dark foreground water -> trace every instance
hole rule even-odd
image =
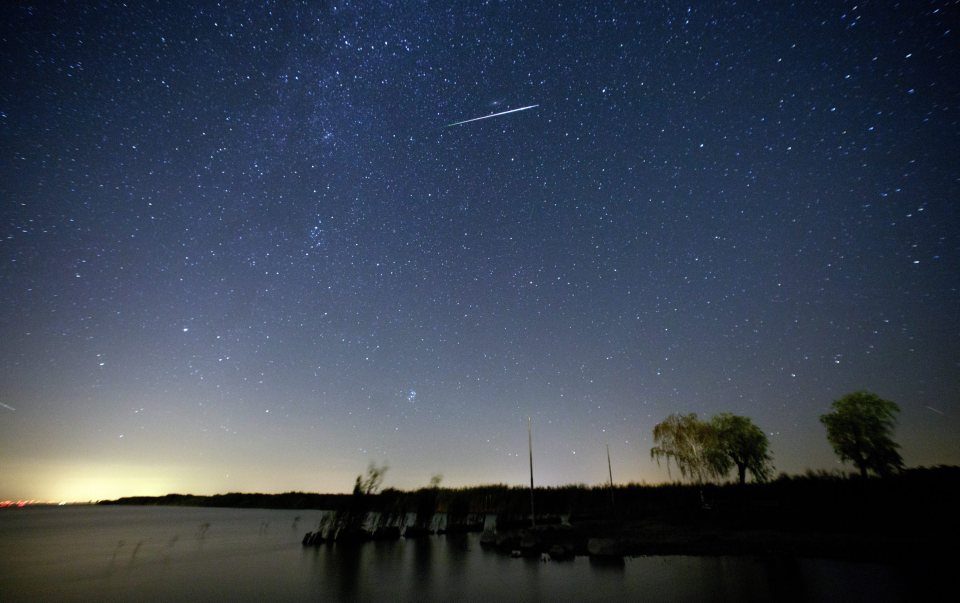
[[[323,512],[297,511],[144,507],[66,507],[0,510],[0,601],[92,601],[96,600],[163,601],[281,601],[285,600],[368,601],[769,601],[798,600],[835,601],[895,601],[916,599],[936,579],[920,566],[908,567],[835,561],[720,557],[630,557],[621,564],[597,564],[582,556],[571,562],[543,562],[531,559],[514,559],[480,549],[476,535],[343,546],[301,547],[302,534],[315,527]]]

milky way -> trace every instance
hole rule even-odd
[[[178,3],[4,3],[0,9],[0,213],[2,217],[0,363],[0,418],[0,496],[82,499],[171,492],[348,491],[369,461],[390,463],[386,486],[417,487],[442,472],[445,484],[524,483],[527,415],[532,417],[537,483],[604,482],[608,443],[615,481],[669,479],[649,458],[651,426],[673,412],[746,414],[769,435],[777,472],[839,467],[817,417],[846,392],[867,388],[901,405],[897,436],[907,465],[960,463],[960,90],[956,2],[663,3],[301,3],[240,1],[195,8]],[[535,103],[536,110],[445,129],[453,118],[496,114]]]

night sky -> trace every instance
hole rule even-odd
[[[838,468],[818,418],[842,394],[865,388],[901,405],[897,438],[907,466],[960,462],[960,6],[957,2],[803,2],[652,3],[264,2],[181,3],[3,2],[0,18],[0,497],[82,500],[174,492],[348,491],[370,461],[390,463],[385,486],[419,488],[440,472],[446,485],[524,482],[527,470],[527,416],[532,417],[536,480],[543,485],[605,481],[608,443],[616,482],[669,480],[649,456],[652,426],[674,411],[749,415],[769,436],[777,472]],[[448,124],[527,107],[460,125]]]

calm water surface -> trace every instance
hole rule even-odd
[[[62,600],[199,601],[289,600],[360,601],[758,601],[804,600],[825,601],[909,601],[931,586],[931,576],[916,568],[820,560],[777,560],[725,557],[630,557],[621,564],[595,564],[585,557],[562,563],[512,558],[480,549],[476,535],[344,546],[301,547],[302,534],[315,528],[323,512],[304,511],[143,507],[75,507],[0,510],[0,601]]]

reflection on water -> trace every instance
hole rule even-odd
[[[347,600],[351,601],[552,600],[614,601],[626,600],[719,601],[756,600],[891,601],[913,599],[945,578],[921,566],[910,568],[819,560],[737,558],[649,557],[603,562],[580,557],[572,561],[543,563],[536,559],[517,559],[480,549],[476,534],[347,545],[301,546],[302,532],[319,523],[323,512],[221,509],[104,507],[6,510],[0,513],[0,541],[4,548],[0,570],[0,596],[5,601],[64,600]]]

